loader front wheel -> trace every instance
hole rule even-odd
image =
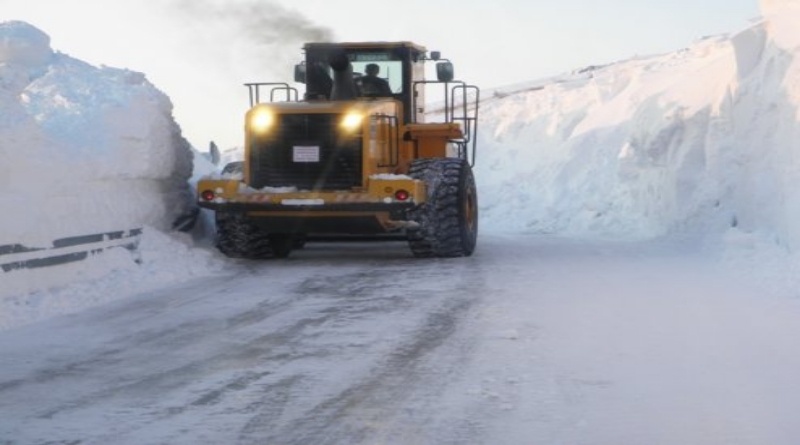
[[[290,254],[294,247],[295,241],[295,236],[288,234],[272,234],[268,236],[271,249],[272,249],[274,257],[279,258],[287,258]]]
[[[237,213],[222,212],[218,211],[216,215],[217,234],[216,243],[217,248],[225,255],[232,258],[258,259],[271,258],[274,254],[270,241],[269,236],[264,230],[245,219],[244,215]]]
[[[419,226],[408,231],[408,243],[415,257],[462,257],[472,255],[476,246],[478,229],[478,212],[477,193],[473,174],[470,165],[466,160],[458,158],[433,158],[416,160],[412,163],[409,173],[411,177],[425,182],[427,189],[427,201],[409,212],[409,219]]]

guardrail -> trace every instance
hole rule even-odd
[[[0,245],[0,269],[5,273],[21,269],[34,269],[53,266],[80,261],[111,248],[125,248],[132,251],[136,250],[142,233],[142,228],[123,231],[108,232],[62,238],[52,241],[51,246],[43,247],[32,247],[19,244],[12,244]]]

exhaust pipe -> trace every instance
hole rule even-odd
[[[353,75],[352,65],[346,53],[342,50],[333,53],[329,59],[329,63],[334,72],[333,79],[333,84],[330,96],[330,100],[335,101],[341,101],[354,100],[357,96],[357,91]]]

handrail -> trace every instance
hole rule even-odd
[[[463,137],[459,139],[455,139],[450,141],[458,146],[460,157],[467,160],[473,166],[475,165],[477,150],[477,135],[480,95],[480,90],[477,86],[469,85],[462,81],[452,81],[448,82],[429,80],[414,82],[413,89],[412,117],[414,122],[418,121],[417,113],[421,110],[417,103],[417,89],[419,85],[438,84],[443,85],[444,93],[444,117],[446,123],[460,123],[462,127]]]
[[[270,98],[270,102],[275,102],[276,93],[283,92],[285,98],[284,102],[297,102],[299,99],[299,95],[298,90],[287,83],[275,82],[260,82],[258,83],[245,83],[244,85],[248,87],[249,92],[250,106],[252,107],[262,102],[261,101],[261,87],[272,87],[269,92]]]
[[[478,121],[480,98],[480,92],[479,87],[462,83],[453,87],[450,94],[451,102],[447,108],[451,109],[450,122],[462,122],[464,137],[455,143],[459,144],[460,149],[469,150],[471,144],[471,157],[464,153],[464,157],[474,166],[476,161],[477,149],[477,137]],[[456,106],[460,104],[461,113],[456,117]],[[462,93],[460,102],[456,101],[458,92]],[[474,94],[474,101],[470,101],[470,91]]]

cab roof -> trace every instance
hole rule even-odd
[[[303,46],[305,50],[314,49],[332,48],[357,49],[383,49],[406,48],[411,48],[423,53],[427,52],[427,49],[423,46],[407,41],[391,42],[374,41],[370,42],[352,42],[330,43],[316,42],[318,43],[307,43]]]

